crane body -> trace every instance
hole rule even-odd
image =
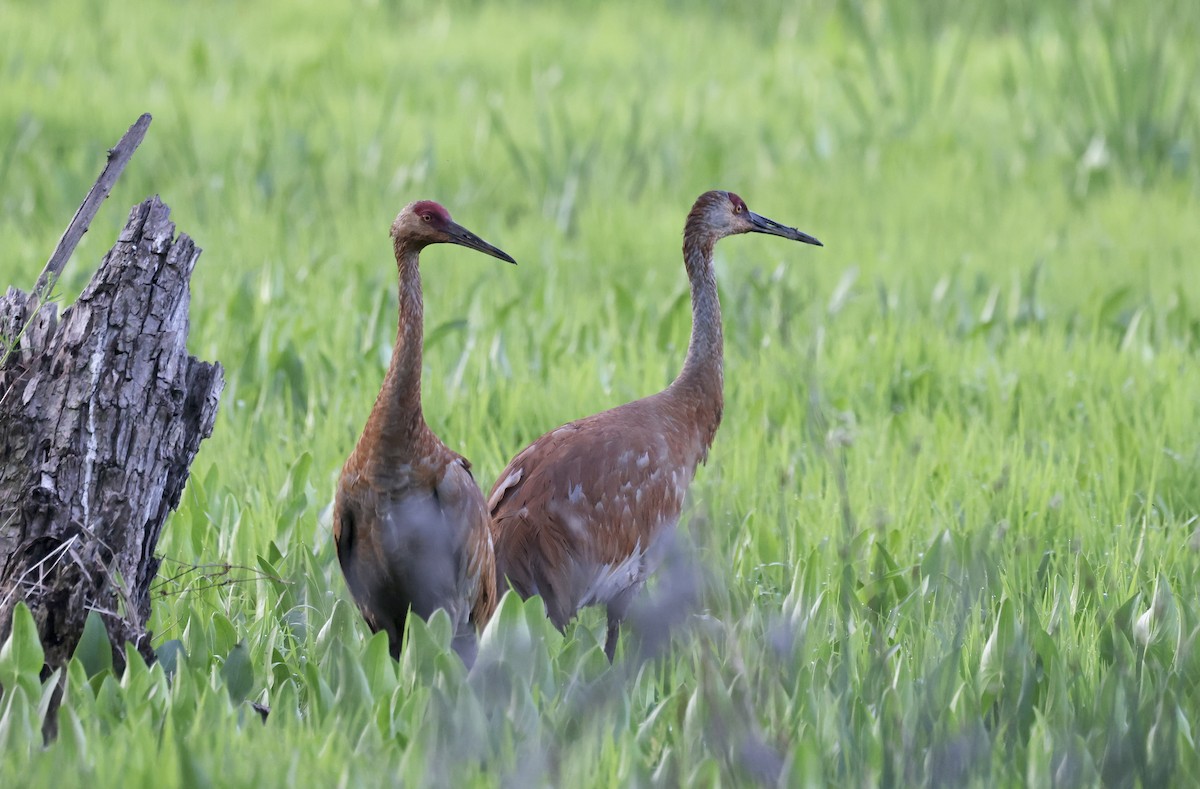
[[[682,371],[664,391],[567,424],[546,434],[518,454],[501,473],[488,498],[499,591],[508,583],[522,598],[541,595],[551,621],[562,630],[582,607],[602,604],[607,610],[606,655],[613,660],[620,625],[634,596],[660,563],[669,540],[677,526],[685,495],[699,465],[705,463],[723,413],[723,335],[712,256],[715,243],[725,236],[756,231],[820,246],[816,238],[750,212],[737,194],[713,190],[698,197],[685,224],[683,254],[692,294],[692,334]]]
[[[335,494],[333,533],[340,565],[353,597],[372,631],[387,631],[392,656],[399,657],[406,617],[410,611],[427,620],[438,608],[446,610],[454,627],[454,648],[469,666],[475,657],[476,631],[486,624],[496,605],[494,560],[485,501],[465,458],[448,448],[425,424],[421,402],[423,306],[419,268],[419,252],[432,243],[455,243],[515,264],[511,257],[453,222],[444,208],[431,201],[419,201],[406,206],[396,218],[391,231],[399,278],[399,325],[390,365],[361,437],[343,467]]]

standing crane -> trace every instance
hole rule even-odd
[[[501,473],[488,499],[499,590],[506,580],[523,599],[540,594],[549,618],[561,631],[581,607],[604,604],[607,610],[606,656],[613,660],[620,624],[634,595],[661,562],[698,464],[704,463],[721,419],[723,404],[723,342],[719,300],[713,266],[714,243],[729,235],[762,232],[821,247],[816,238],[753,213],[737,194],[713,190],[698,197],[686,220],[682,253],[691,288],[693,322],[688,350],[682,371],[664,391],[565,425],[547,433],[517,455]]]
[[[333,531],[339,562],[352,595],[372,631],[387,631],[392,657],[399,657],[408,610],[427,620],[437,608],[446,609],[454,628],[453,648],[470,666],[476,651],[476,630],[485,626],[496,605],[494,559],[484,498],[471,473],[469,461],[446,446],[426,425],[421,406],[423,307],[418,255],[427,246],[438,243],[458,244],[515,264],[511,257],[454,222],[441,204],[420,200],[403,208],[390,228],[399,275],[399,325],[389,368],[357,445],[343,467],[335,495]]]

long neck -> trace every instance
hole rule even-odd
[[[400,461],[413,450],[423,431],[424,425],[421,403],[421,379],[423,336],[423,306],[419,264],[419,248],[407,246],[401,239],[396,239],[395,249],[399,278],[399,317],[397,333],[390,364],[368,422],[364,437],[371,436],[377,439],[376,451]]]
[[[716,238],[704,229],[695,227],[690,223],[685,229],[683,250],[685,265],[690,283],[692,307],[692,329],[686,358],[682,370],[667,391],[687,405],[697,420],[711,430],[704,443],[710,443],[720,421],[723,404],[723,339],[720,307],[712,259]]]

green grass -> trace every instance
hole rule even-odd
[[[133,204],[157,192],[204,250],[193,280],[191,350],[228,370],[221,414],[160,545],[168,560],[152,626],[168,660],[118,676],[87,654],[70,665],[57,742],[41,746],[37,647],[21,627],[0,660],[0,785],[615,785],[741,784],[782,759],[781,785],[1192,785],[1200,775],[1194,728],[1200,717],[1200,369],[1198,5],[1180,0],[1146,13],[1111,2],[1006,2],[968,13],[954,3],[584,3],[569,11],[538,3],[146,4],[135,12],[113,4],[0,2],[0,283],[29,288],[118,135],[144,110],[155,116],[148,136],[60,283],[65,303],[81,289]],[[664,653],[640,663],[627,637],[612,671],[601,655],[602,617],[589,611],[561,637],[532,604],[507,599],[483,643],[483,669],[468,677],[448,648],[448,622],[414,623],[401,662],[393,662],[350,605],[322,514],[375,395],[393,339],[396,297],[387,226],[405,202],[429,196],[521,262],[516,269],[445,247],[425,254],[427,419],[449,445],[470,457],[485,488],[517,449],[555,425],[661,388],[681,365],[689,319],[679,245],[684,214],[703,189],[738,190],[754,210],[817,235],[824,250],[757,236],[723,241],[716,256],[726,324],[726,417],[685,515],[683,551],[657,588],[659,599],[694,581],[699,599]],[[273,708],[264,726],[244,698]]]

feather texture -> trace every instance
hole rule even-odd
[[[496,605],[494,557],[485,502],[466,459],[450,449],[428,428],[422,412],[420,384],[423,334],[423,308],[418,255],[427,244],[443,242],[459,243],[511,262],[508,256],[452,222],[444,208],[427,200],[407,206],[391,228],[399,276],[400,312],[396,342],[387,374],[358,444],[342,468],[335,496],[333,532],[339,561],[349,589],[370,628],[387,632],[392,655],[399,657],[405,623],[409,610],[426,619],[438,608],[447,611],[454,628],[454,648],[470,666],[475,654],[477,630],[484,628]]]
[[[501,473],[488,499],[496,557],[497,589],[509,584],[521,597],[542,596],[549,617],[561,630],[582,606],[604,605],[609,615],[605,652],[612,660],[620,624],[632,598],[661,562],[668,539],[677,526],[686,493],[699,465],[705,462],[722,417],[723,401],[722,335],[720,307],[712,262],[715,241],[734,233],[765,232],[815,244],[816,239],[750,213],[738,196],[717,190],[699,196],[685,223],[683,256],[691,288],[693,320],[688,352],[681,373],[664,391],[549,431],[516,456]]]

